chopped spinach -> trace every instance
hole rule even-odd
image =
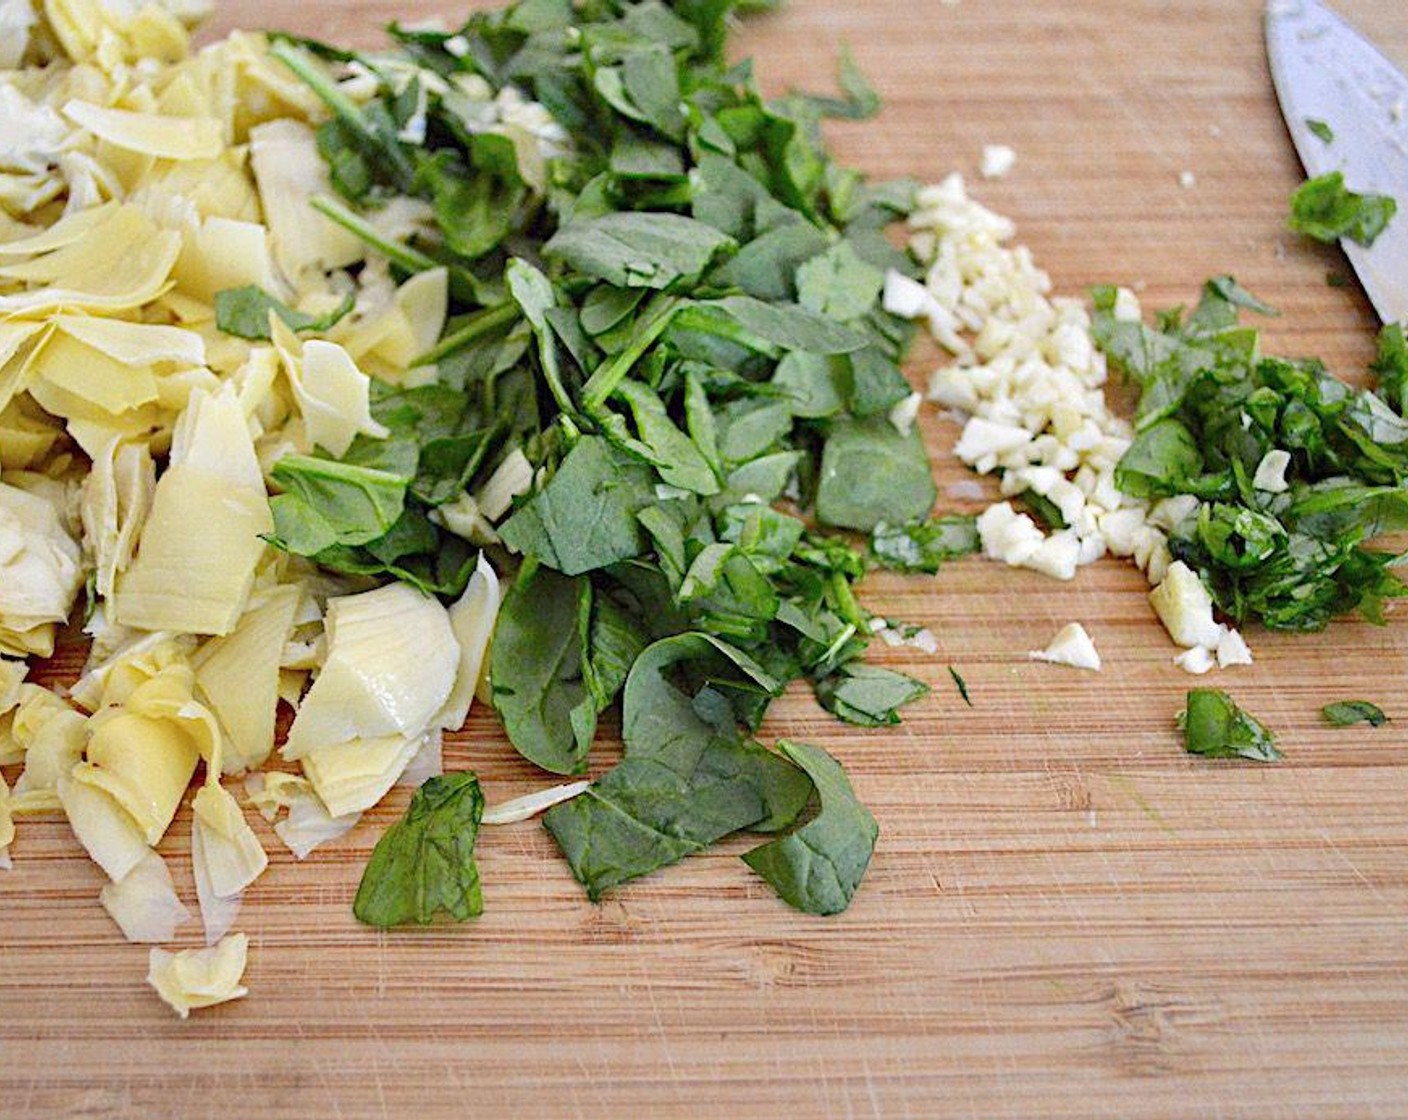
[[[493,699],[515,748],[541,767],[582,773],[601,713],[621,696],[626,755],[619,766],[545,820],[592,897],[739,829],[782,829],[802,810],[813,781],[787,757],[759,746],[750,735],[786,684],[805,679],[842,719],[883,726],[927,689],[909,678],[862,665],[871,623],[855,592],[866,558],[829,530],[880,530],[871,549],[879,563],[920,572],[973,548],[971,522],[926,521],[937,495],[922,440],[898,432],[885,415],[912,391],[900,368],[913,328],[881,307],[885,269],[915,275],[914,263],[888,243],[884,228],[914,206],[913,183],[871,184],[827,155],[822,119],[869,117],[879,100],[848,54],[841,59],[838,97],[799,93],[765,99],[749,65],[727,62],[725,33],[740,1],[610,3],[528,0],[474,13],[448,34],[393,27],[394,50],[366,56],[282,35],[271,50],[329,110],[317,139],[337,195],[314,205],[387,259],[398,276],[446,268],[453,313],[443,338],[418,360],[437,380],[414,391],[374,385],[374,416],[391,431],[386,441],[360,437],[340,460],[307,457],[279,464],[274,543],[340,571],[397,576],[442,595],[463,587],[473,552],[449,527],[461,516],[523,560],[503,607],[489,665]],[[551,145],[497,119],[478,87],[535,100],[560,132]],[[371,215],[390,198],[409,195],[428,205],[430,229],[393,242]],[[368,96],[351,99],[341,81],[354,69]],[[856,815],[836,812],[827,830],[855,826]],[[510,500],[497,471],[518,475]]]
[[[948,671],[964,703],[971,708],[973,704],[969,694],[967,683],[961,674],[954,668],[950,666]]]

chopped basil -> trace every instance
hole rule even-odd
[[[1367,701],[1354,700],[1337,702],[1326,705],[1321,709],[1322,715],[1326,722],[1334,726],[1341,727],[1364,723],[1376,728],[1382,726],[1389,721],[1389,717],[1377,706]]]
[[[1387,195],[1359,194],[1346,188],[1342,172],[1333,172],[1307,181],[1292,195],[1290,228],[1319,241],[1330,242],[1346,238],[1366,247],[1371,246],[1397,213],[1397,200]]]
[[[1274,736],[1258,721],[1239,707],[1226,692],[1216,689],[1195,689],[1188,692],[1186,710],[1180,714],[1178,722],[1184,734],[1185,749],[1190,753],[1212,758],[1242,758],[1264,762],[1278,761],[1283,757],[1274,744]]]

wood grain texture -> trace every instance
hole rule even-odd
[[[973,561],[929,579],[872,578],[866,599],[877,611],[931,627],[941,644],[936,657],[881,655],[936,686],[901,729],[865,733],[837,726],[801,694],[781,702],[766,731],[820,743],[842,757],[883,829],[871,874],[848,914],[823,921],[788,911],[737,859],[743,839],[588,905],[537,824],[491,831],[481,843],[486,915],[467,927],[388,935],[357,927],[348,903],[371,844],[406,801],[401,790],[340,843],[299,864],[265,831],[272,867],[247,898],[239,926],[250,934],[249,999],[177,1022],[144,985],[145,948],[125,945],[95,900],[102,879],[60,823],[21,823],[12,874],[0,876],[0,1115],[179,1116],[697,1115],[708,1108],[739,1116],[1404,1116],[1408,1107],[1408,709],[1402,707],[1408,607],[1382,629],[1347,620],[1321,636],[1250,635],[1258,665],[1217,679],[1280,734],[1288,759],[1275,767],[1200,762],[1184,756],[1172,727],[1186,687],[1134,570],[1109,560],[1067,585]],[[1149,307],[1192,300],[1204,276],[1227,270],[1286,313],[1265,326],[1271,352],[1321,355],[1352,379],[1371,355],[1374,320],[1358,289],[1325,285],[1344,260],[1284,232],[1285,204],[1300,175],[1271,96],[1254,0],[863,0],[796,0],[782,12],[748,21],[736,39],[771,90],[829,82],[834,51],[846,40],[887,98],[879,121],[832,130],[840,154],[876,175],[974,173],[983,143],[1011,143],[1020,159],[1010,179],[974,185],[977,196],[1010,216],[1064,294],[1107,280],[1140,285]],[[455,5],[407,0],[244,0],[223,5],[214,30],[267,23],[367,43],[384,19],[456,13]],[[450,766],[477,768],[492,802],[541,783],[510,752],[492,717],[479,712],[446,751]],[[1100,676],[1029,663],[1025,655],[1073,618],[1087,624],[1108,665]],[[1341,6],[1408,62],[1408,7],[1397,0],[1343,0]],[[1321,727],[1319,705],[1352,695],[1381,702],[1399,720],[1378,731]],[[946,489],[966,476],[947,456],[956,431],[930,415],[923,420]],[[188,888],[187,812],[163,848]],[[945,670],[951,663],[967,677],[975,707],[961,705]]]

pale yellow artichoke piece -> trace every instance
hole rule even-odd
[[[272,532],[273,524],[262,476],[242,409],[232,387],[227,386],[218,394],[195,393],[173,436],[172,464],[157,485],[152,508],[131,567],[118,581],[113,603],[115,619],[125,626],[211,635],[228,635],[245,609],[255,570],[266,547],[261,535]]]
[[[267,857],[234,797],[220,785],[208,781],[197,793],[193,804],[196,824],[205,837],[205,857],[203,862],[208,880],[217,895],[227,897],[240,893],[256,880],[268,865]]]
[[[94,136],[121,149],[161,159],[178,160],[211,160],[220,156],[224,148],[221,124],[213,118],[176,117],[105,107],[78,100],[70,100],[63,108],[64,115]]]
[[[114,882],[124,878],[143,860],[150,849],[138,824],[105,789],[67,777],[59,783],[58,796],[73,832],[89,855]]]
[[[27,397],[21,397],[0,409],[0,471],[15,471],[36,469],[50,457],[64,436],[64,427],[41,409]]]
[[[159,296],[166,287],[181,249],[181,235],[173,230],[159,228],[134,205],[122,205],[82,239],[22,263],[0,266],[0,278],[36,285],[35,289],[0,296],[0,315],[35,319],[63,309],[116,313],[138,308]]]
[[[312,748],[300,758],[300,766],[331,816],[338,817],[364,812],[377,804],[395,784],[409,763],[423,749],[427,734],[439,735],[438,731],[409,737],[395,735],[354,740]]]
[[[157,379],[150,365],[119,361],[63,333],[56,333],[36,353],[31,364],[29,391],[36,401],[53,414],[66,417],[75,415],[92,420],[100,421],[156,403],[159,398]]]
[[[333,192],[326,163],[317,150],[314,130],[303,122],[283,118],[258,125],[250,131],[250,158],[264,217],[270,229],[274,255],[285,276],[299,289],[322,278],[324,273],[362,261],[366,253],[362,241],[311,207],[312,198]]]
[[[294,394],[303,418],[307,436],[314,445],[325,449],[335,457],[342,457],[359,433],[382,439],[389,434],[388,430],[373,419],[370,413],[370,379],[359,369],[346,350],[334,343],[313,339],[302,345],[302,360],[296,366],[296,373],[291,377]]]
[[[154,366],[160,363],[174,363],[186,366],[201,366],[205,364],[205,347],[203,338],[199,333],[179,327],[89,316],[59,315],[53,321],[59,332],[117,361],[130,366]]]
[[[28,684],[20,688],[20,701],[9,717],[9,754],[22,753],[25,766],[16,783],[15,796],[28,798],[36,809],[41,805],[57,807],[57,787],[81,758],[87,743],[86,718],[53,693],[36,685]]]
[[[87,760],[74,768],[71,784],[104,791],[135,822],[145,843],[155,845],[167,831],[201,756],[194,741],[178,723],[117,709],[97,715],[87,751]]]
[[[276,297],[286,294],[270,250],[267,228],[257,223],[211,216],[194,229],[187,230],[173,273],[179,292],[189,297],[211,304],[219,292],[250,285],[258,286]]]
[[[10,791],[2,775],[0,775],[0,869],[8,870],[10,866],[9,846],[13,841],[15,833],[13,818],[10,807]]]
[[[297,586],[283,585],[270,592],[259,605],[246,612],[231,635],[210,640],[197,653],[193,662],[198,686],[226,732],[227,749],[223,756],[223,771],[231,775],[260,766],[273,750],[280,678],[280,663],[302,592]]]
[[[333,599],[328,603],[325,626],[328,642],[327,660],[297,713],[282,751],[287,760],[299,759],[309,750],[354,740],[421,735],[449,698],[460,662],[460,651],[446,611],[437,601],[404,584],[391,584],[373,591]],[[330,801],[327,806],[336,815],[342,814]]]
[[[90,209],[67,214],[51,226],[23,238],[7,238],[0,242],[0,258],[42,255],[80,243],[114,218],[120,208],[118,203],[107,203]]]
[[[463,726],[470,710],[485,664],[500,605],[500,585],[493,568],[481,552],[476,568],[461,598],[449,609],[450,623],[460,648],[460,658],[452,691],[445,705],[435,719],[435,724],[446,730],[456,730]]]
[[[117,576],[129,567],[141,528],[145,523],[155,492],[155,467],[148,445],[113,439],[93,460],[92,469],[82,485],[80,511],[98,595],[105,599],[112,596]]]
[[[178,927],[190,919],[190,914],[177,895],[169,868],[164,859],[154,851],[149,851],[122,880],[106,884],[99,895],[101,904],[121,930],[127,941],[135,943],[159,944],[172,940]]]
[[[67,619],[83,581],[80,546],[67,529],[62,508],[44,497],[0,481],[0,652],[22,657],[32,655],[48,657],[53,653],[54,625]]]
[[[148,980],[162,998],[184,1020],[191,1011],[242,998],[248,991],[241,984],[246,965],[248,944],[246,935],[239,933],[227,936],[213,946],[174,953],[155,947],[150,952]]]

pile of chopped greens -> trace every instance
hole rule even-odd
[[[1408,422],[1404,415],[1408,354],[1401,327],[1388,325],[1380,337],[1377,393],[1353,389],[1315,360],[1289,360],[1261,355],[1257,332],[1239,323],[1241,310],[1273,313],[1229,278],[1210,280],[1197,307],[1185,316],[1180,309],[1161,315],[1153,327],[1116,317],[1114,289],[1095,292],[1094,333],[1103,350],[1142,390],[1135,418],[1137,437],[1117,468],[1116,482],[1125,493],[1153,500],[1191,494],[1198,499],[1196,512],[1169,536],[1170,552],[1198,572],[1221,610],[1237,624],[1256,619],[1272,630],[1318,631],[1337,615],[1356,610],[1372,621],[1381,622],[1384,600],[1405,595],[1405,585],[1389,571],[1397,555],[1366,546],[1380,534],[1408,528]],[[1271,452],[1285,453],[1284,483],[1259,489],[1258,470]]]
[[[763,748],[751,735],[789,682],[806,680],[829,711],[859,726],[885,726],[925,685],[861,661],[872,632],[854,587],[871,562],[922,572],[977,547],[971,522],[927,523],[936,492],[920,436],[888,416],[912,392],[899,368],[912,328],[880,307],[884,271],[917,272],[884,232],[912,206],[912,183],[872,184],[828,158],[819,130],[823,117],[867,117],[878,99],[847,57],[841,63],[841,97],[761,97],[749,62],[729,66],[723,52],[734,1],[526,0],[474,16],[452,34],[391,28],[396,50],[365,56],[286,36],[273,49],[331,110],[317,137],[339,195],[318,208],[380,249],[398,276],[447,267],[454,317],[426,363],[437,367],[432,384],[374,392],[373,415],[392,435],[358,439],[344,457],[287,457],[277,465],[276,544],[337,571],[396,576],[439,595],[457,595],[473,568],[473,547],[442,526],[516,456],[530,467],[509,511],[481,535],[522,559],[499,619],[489,670],[493,699],[511,743],[531,762],[556,774],[584,774],[601,715],[620,700],[625,759],[581,796],[549,811],[545,823],[592,898],[739,830],[785,832],[819,798],[810,822],[744,857],[792,905],[819,914],[845,909],[867,864],[877,830],[833,759],[812,747]],[[540,102],[570,141],[556,159],[479,125],[482,103],[462,95],[466,78]],[[434,230],[410,241],[391,242],[373,219],[386,200],[409,194],[434,208]],[[236,331],[267,323],[268,308],[248,293],[230,297],[223,313]],[[365,887],[366,913],[426,918]],[[353,101],[338,80],[350,69],[377,84],[370,102]],[[880,527],[872,560],[826,528],[869,533]],[[370,868],[423,866],[399,853]]]

